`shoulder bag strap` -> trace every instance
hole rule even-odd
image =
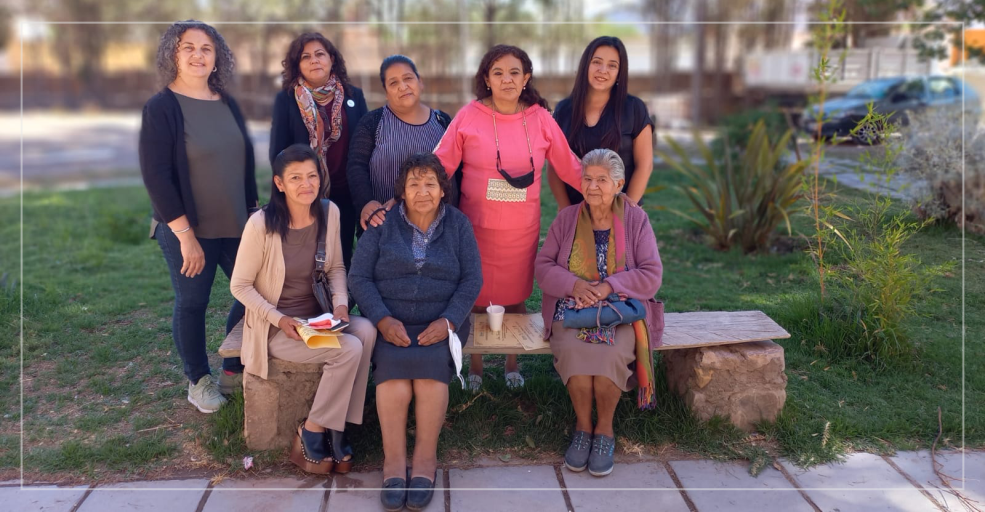
[[[322,228],[318,230],[317,237],[317,243],[314,272],[316,276],[325,272],[326,252],[326,234],[330,199],[321,199],[324,216],[326,224]]]

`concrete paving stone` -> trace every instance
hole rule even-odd
[[[801,469],[786,460],[781,461],[816,505],[823,511],[845,511],[852,510],[881,511],[937,511],[937,507],[877,454],[857,453],[848,457],[844,464],[827,464],[813,467],[807,470]]]
[[[332,491],[329,499],[327,512],[347,512],[367,510],[373,511],[382,510],[380,499],[380,489],[382,485],[382,471],[375,471],[366,473],[350,473],[346,475],[335,475],[332,485]],[[425,509],[429,512],[438,512],[444,510],[444,490],[443,471],[439,469],[433,499]]]
[[[573,508],[579,512],[610,512],[614,510],[658,510],[666,512],[688,512],[687,505],[669,474],[660,463],[644,463],[622,464],[617,463],[612,473],[604,478],[593,477],[587,471],[577,472],[562,469],[562,474]],[[639,489],[639,491],[628,491],[624,489]]]
[[[208,484],[207,479],[188,479],[186,480],[172,480],[129,482],[95,487],[79,509],[79,512],[147,511],[178,512],[194,512]],[[187,489],[167,491],[159,489]]]
[[[0,489],[0,512],[68,512],[74,507],[86,492],[89,486],[64,487],[50,486],[24,487],[10,487]]]
[[[327,478],[311,478],[304,479],[284,478],[244,479],[227,479],[214,486],[202,512],[225,512],[235,510],[254,510],[268,512],[303,510],[317,511],[322,507],[327,489]]]
[[[962,491],[962,453],[955,450],[936,453],[936,460],[943,465],[941,471],[945,476],[954,478],[949,482],[953,488],[969,499],[977,501],[979,506],[985,504],[985,452],[966,452],[965,457],[965,471]],[[900,452],[891,459],[896,465],[923,487],[940,503],[954,509],[961,509],[957,504],[957,499],[944,489],[943,483],[933,470],[930,450],[912,452]]]
[[[524,467],[502,467],[480,468],[464,470],[450,469],[451,505],[451,512],[511,512],[533,510],[540,512],[562,512],[568,511],[553,466],[528,466]],[[494,489],[488,491],[466,490],[468,489]],[[515,489],[543,489],[524,491]]]
[[[712,461],[701,460],[697,461],[671,461],[671,466],[696,508],[701,512],[745,510],[775,510],[812,512],[812,508],[791,483],[785,478],[781,472],[771,467],[767,467],[756,477],[750,475],[745,465],[734,463],[719,463]]]

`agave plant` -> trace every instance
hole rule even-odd
[[[794,162],[785,166],[778,165],[792,134],[788,129],[775,144],[771,144],[764,121],[760,120],[753,127],[747,147],[741,149],[737,163],[733,164],[730,152],[724,152],[724,162],[720,163],[698,134],[694,134],[695,143],[704,161],[703,165],[694,163],[679,143],[669,137],[665,138],[677,159],[661,151],[656,152],[672,167],[688,179],[688,184],[675,187],[685,194],[701,215],[701,219],[677,210],[670,210],[693,222],[711,237],[715,249],[726,250],[737,244],[746,253],[764,250],[768,247],[772,234],[781,222],[785,223],[788,233],[792,232],[789,217],[793,205],[800,197],[805,161]]]

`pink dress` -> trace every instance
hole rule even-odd
[[[508,115],[498,114],[477,100],[463,107],[455,116],[434,152],[451,176],[463,162],[462,190],[459,207],[472,222],[480,253],[483,275],[483,287],[475,304],[485,306],[489,304],[510,305],[524,302],[532,292],[534,263],[540,236],[541,210],[540,206],[541,176],[545,161],[549,161],[563,181],[580,190],[581,162],[569,148],[564,134],[547,110],[538,105],[528,107],[524,112]],[[523,124],[525,116],[534,163],[534,183],[523,190],[510,186],[497,171],[496,146],[493,123],[494,114],[498,132],[502,169],[514,178],[531,172],[530,156]]]

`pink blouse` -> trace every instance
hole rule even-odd
[[[562,180],[575,188],[580,189],[582,168],[579,158],[569,149],[565,135],[547,110],[538,105],[529,106],[524,112],[507,115],[497,113],[477,100],[473,100],[457,113],[434,151],[451,177],[463,161],[462,191],[459,208],[468,216],[474,226],[490,229],[528,228],[540,222],[540,204],[541,176],[545,161],[549,161]],[[525,116],[534,163],[534,183],[525,189],[510,188],[497,170],[495,137],[493,123],[493,114],[495,118],[503,170],[515,178],[531,172],[530,156],[523,124]]]

